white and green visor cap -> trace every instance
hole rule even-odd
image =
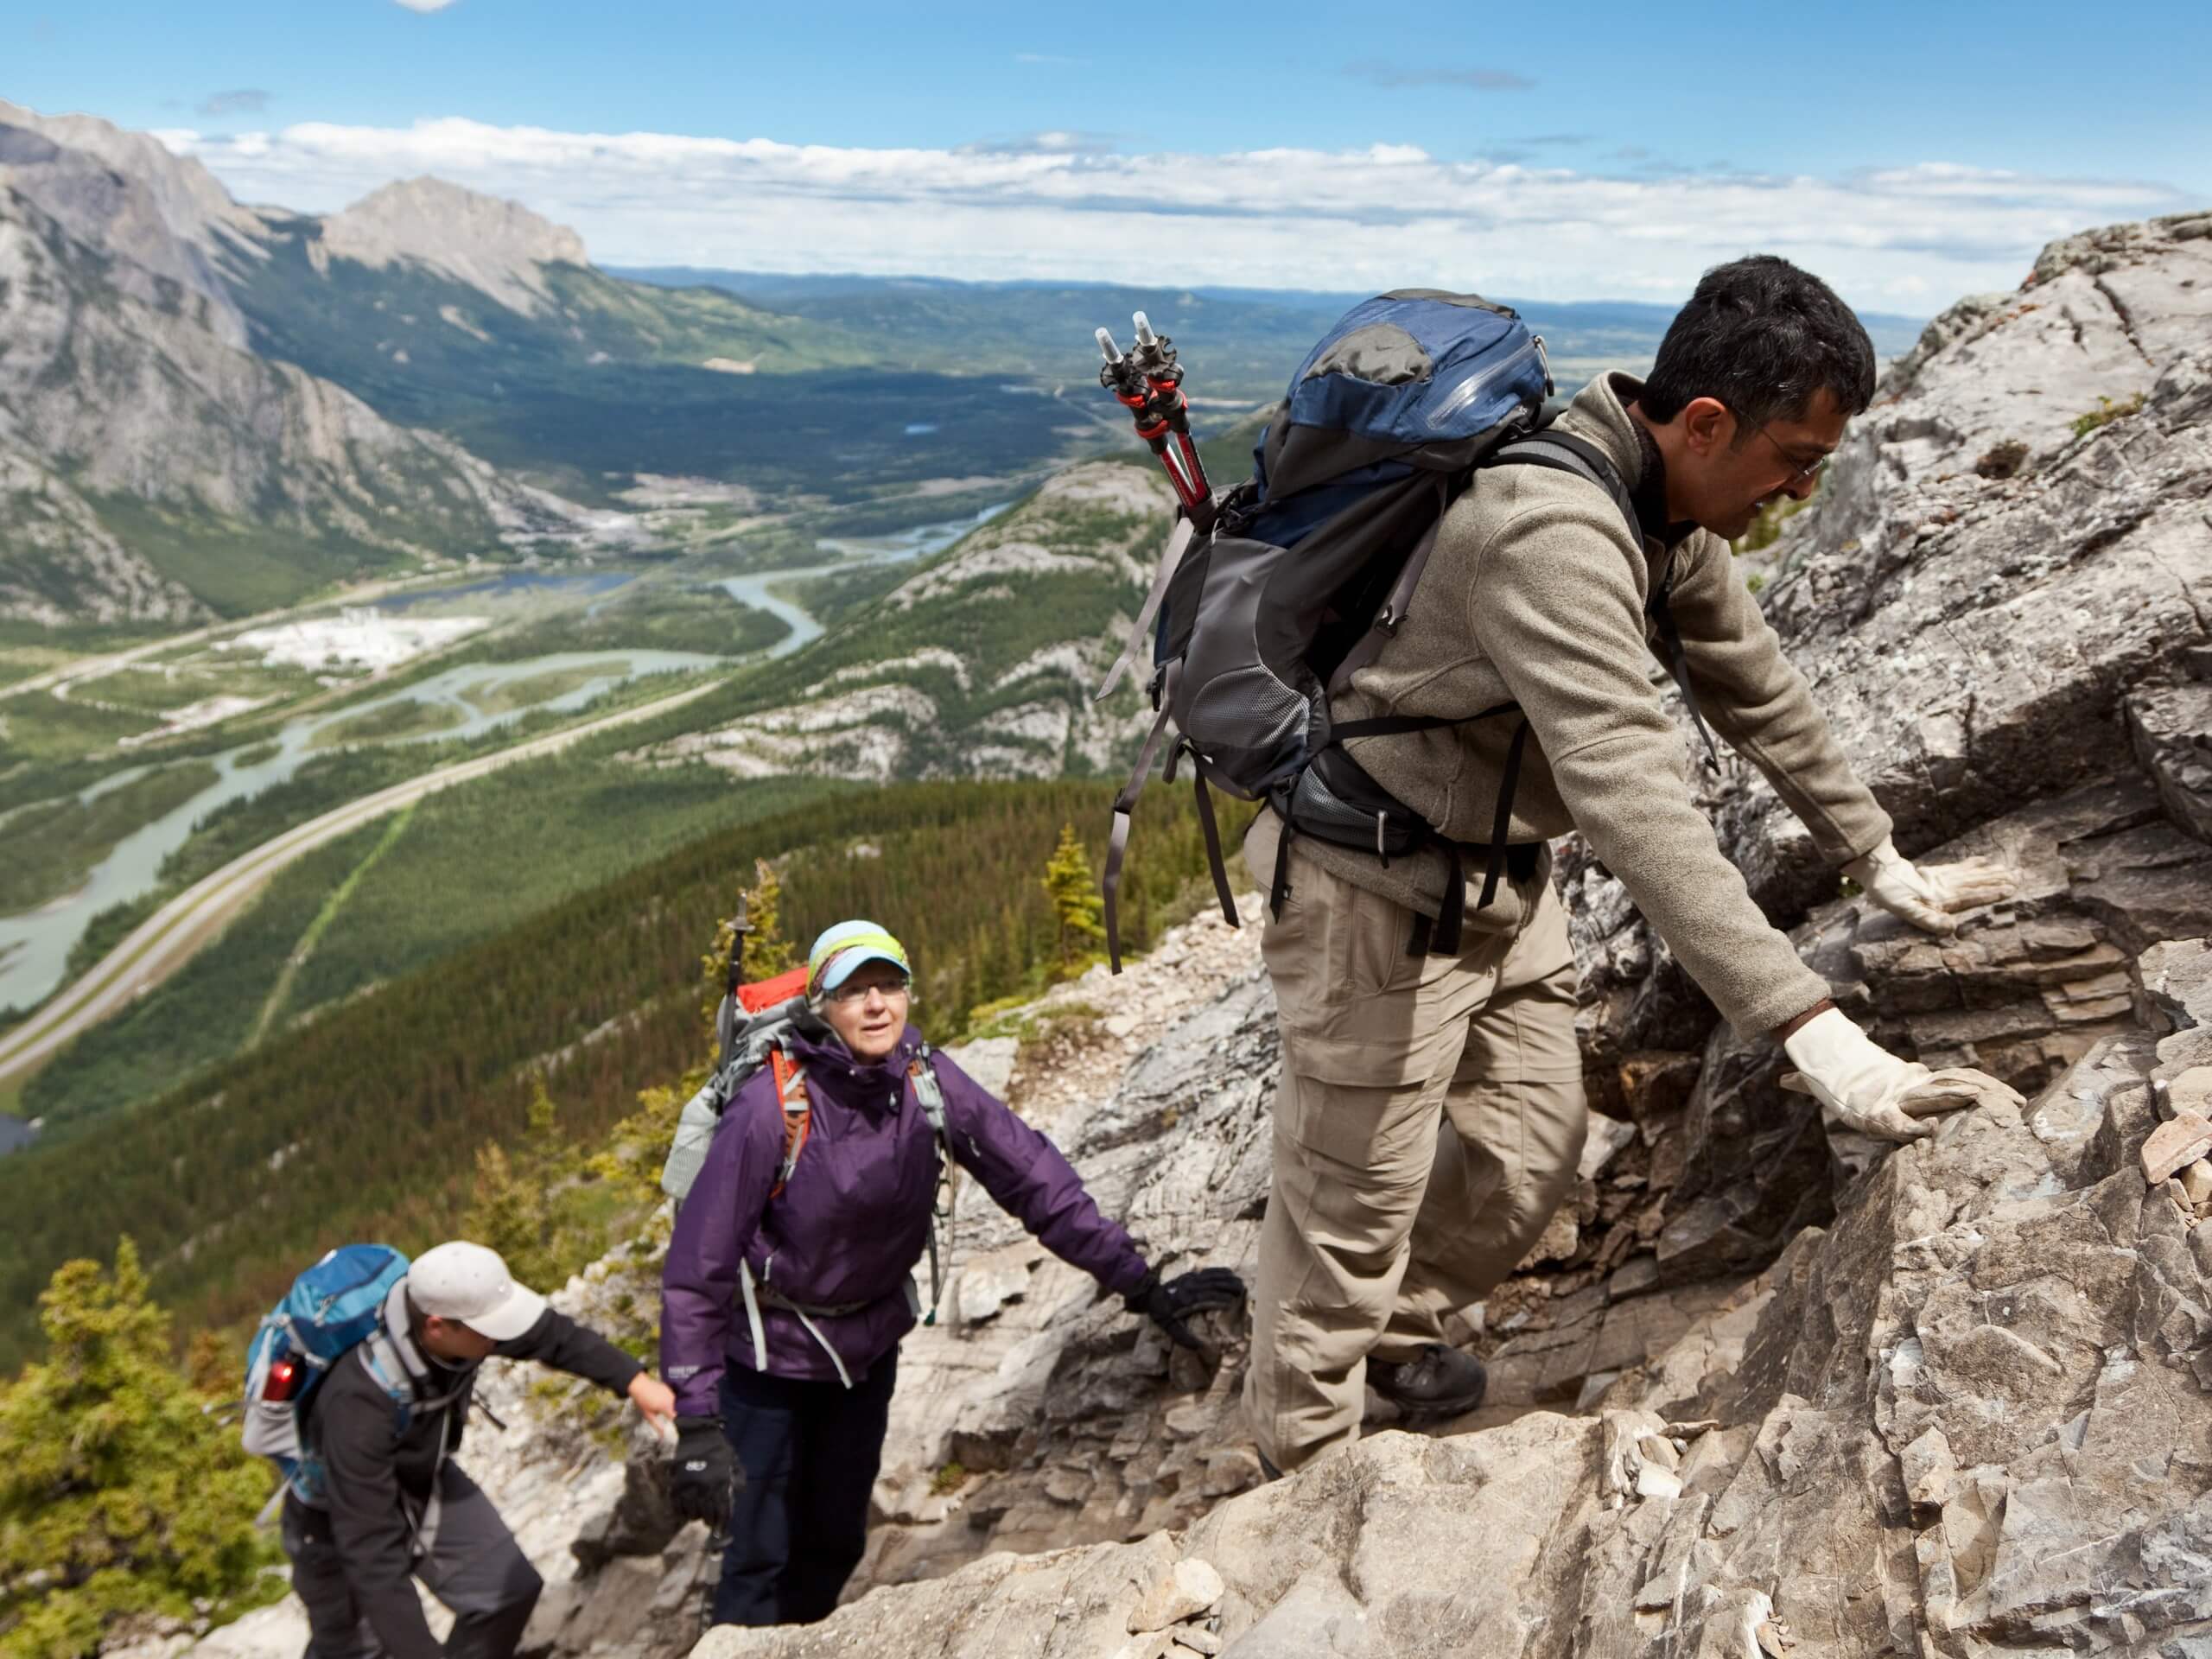
[[[882,961],[892,964],[911,977],[911,965],[900,941],[880,925],[867,920],[852,920],[836,925],[819,935],[809,955],[809,986],[810,994],[820,995],[836,988],[868,961]]]

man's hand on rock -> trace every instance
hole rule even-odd
[[[1868,1038],[1839,1010],[1830,1007],[1821,1011],[1783,1039],[1784,1050],[1798,1069],[1783,1075],[1782,1087],[1813,1096],[1851,1128],[1875,1137],[1900,1141],[1931,1135],[1935,1126],[1924,1119],[1943,1113],[1993,1103],[2024,1105],[2023,1097],[1999,1079],[1967,1068],[1930,1069],[1889,1054]]]
[[[657,1435],[664,1439],[672,1439],[676,1433],[677,1402],[674,1392],[664,1382],[642,1370],[632,1377],[626,1389],[628,1397],[636,1404]]]
[[[1978,857],[1949,865],[1919,867],[1900,855],[1887,836],[1876,849],[1843,866],[1844,872],[1860,886],[1875,905],[1924,931],[1945,936],[1955,932],[1958,924],[1955,912],[1998,902],[2011,896],[2019,887],[2018,874],[2000,861]]]

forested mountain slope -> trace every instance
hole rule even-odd
[[[687,711],[683,733],[636,750],[637,758],[661,765],[696,757],[744,778],[798,772],[872,781],[915,778],[1089,776],[1111,771],[1149,718],[1140,688],[1149,659],[1103,705],[1090,696],[1124,640],[1173,522],[1173,498],[1157,468],[1111,461],[1084,464],[1053,476],[1024,501],[919,566],[886,566],[823,588],[829,621],[823,637],[799,653]]]
[[[918,964],[918,1019],[933,1037],[957,1033],[973,1007],[1021,989],[1053,950],[1057,924],[1040,879],[1063,826],[1073,823],[1096,858],[1103,848],[1111,791],[1096,783],[953,784],[851,791],[715,834],[482,944],[407,975],[62,1143],[0,1160],[0,1211],[12,1218],[0,1242],[0,1372],[24,1357],[36,1289],[68,1257],[108,1255],[118,1233],[137,1239],[158,1289],[191,1326],[227,1323],[270,1300],[303,1260],[357,1233],[412,1236],[453,1227],[469,1202],[477,1145],[518,1137],[535,1076],[549,1081],[567,1136],[586,1146],[632,1109],[639,1090],[680,1077],[702,1054],[699,955],[761,857],[780,861],[786,928],[798,939],[854,913],[893,918]],[[1173,792],[1147,816],[1144,857],[1133,864],[1123,906],[1126,936],[1141,946],[1192,893],[1203,870],[1198,826],[1186,797]]]

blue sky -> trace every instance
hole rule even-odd
[[[950,5],[744,5],[568,0],[253,0],[204,9],[147,0],[11,0],[0,19],[0,98],[161,131],[247,199],[327,212],[390,178],[427,169],[518,199],[580,229],[601,260],[1003,276],[1135,275],[1169,242],[1197,280],[1351,289],[1392,270],[1440,280],[1472,264],[1502,273],[1491,287],[1565,298],[1678,294],[1704,260],[1757,245],[1804,257],[1863,305],[1923,310],[2003,272],[2013,282],[2043,238],[2082,226],[2212,202],[2212,8],[2164,1],[2087,15],[2080,5],[1699,6],[1587,4],[1544,14],[1466,7]]]

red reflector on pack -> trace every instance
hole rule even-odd
[[[276,1360],[270,1368],[264,1384],[263,1399],[274,1402],[282,1402],[290,1398],[299,1377],[299,1369],[296,1362],[289,1358]]]

